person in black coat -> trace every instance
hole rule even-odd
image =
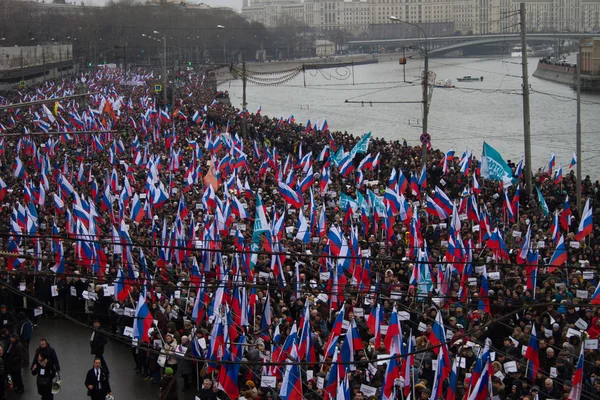
[[[13,334],[10,339],[10,343],[6,351],[6,367],[13,380],[15,394],[19,394],[24,392],[24,386],[21,371],[24,358],[24,354],[25,350],[23,346],[20,342],[18,334]]]
[[[100,326],[100,321],[96,319],[93,323],[93,327],[94,329],[91,336],[90,341],[91,354],[94,354],[95,358],[100,359],[102,363],[102,367],[108,375],[110,373],[107,365],[105,360],[103,356],[107,339]]]
[[[57,355],[54,349],[50,345],[45,338],[41,338],[39,342],[39,346],[36,350],[33,360],[37,360],[39,354],[43,354],[46,359],[50,360],[55,367],[57,372],[60,372],[60,366]],[[30,366],[33,367],[33,364]]]
[[[4,347],[0,346],[0,400],[4,400],[6,399],[5,394],[6,382],[8,370],[6,368],[5,361],[4,356],[5,358]]]
[[[102,363],[99,358],[95,358],[93,368],[88,371],[86,376],[85,383],[87,390],[87,395],[93,400],[104,400],[107,394],[112,394],[112,392],[109,381],[109,376],[102,368]]]
[[[39,354],[37,359],[34,363],[31,371],[33,376],[37,375],[36,381],[38,392],[42,400],[53,400],[54,398],[52,392],[53,381],[57,373],[55,367],[50,360],[46,359],[43,354]]]
[[[0,305],[0,327],[2,328],[6,328],[9,332],[13,332],[14,326],[16,322],[16,318],[12,312],[8,311],[7,306],[3,304],[4,305]]]

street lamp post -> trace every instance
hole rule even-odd
[[[420,30],[424,38],[424,74],[422,82],[422,99],[423,103],[422,128],[422,133],[427,133],[428,127],[428,120],[429,104],[428,100],[429,84],[428,48],[428,38],[424,30],[419,25],[404,21],[394,16],[390,16],[391,21],[402,23],[413,26]],[[427,143],[422,143],[422,164],[426,169],[427,159]]]
[[[164,104],[166,107],[167,103],[167,53],[166,34],[163,34],[163,88],[162,88]],[[160,34],[160,32],[156,31],[152,31],[156,34]]]

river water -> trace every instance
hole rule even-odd
[[[404,83],[402,66],[396,61],[346,68],[309,71],[282,85],[269,87],[247,84],[248,109],[253,112],[261,105],[264,116],[288,118],[292,113],[298,122],[305,124],[309,119],[314,123],[326,119],[331,130],[340,130],[359,135],[371,131],[374,136],[395,140],[406,139],[409,144],[419,144],[422,104],[351,104],[344,101],[378,101],[382,102],[419,101],[422,95],[419,77],[423,67],[423,60],[409,59],[406,71],[406,80],[414,83]],[[445,151],[451,147],[460,155],[468,147],[479,158],[484,140],[501,152],[504,158],[518,161],[523,155],[523,132],[520,58],[453,58],[431,59],[429,69],[437,74],[436,80],[451,79],[456,89],[435,88],[431,99],[428,125],[433,147]],[[568,86],[538,79],[532,76],[538,58],[529,59],[532,147],[533,167],[542,167],[548,162],[551,152],[555,151],[557,165],[562,164],[565,174],[575,149],[576,113],[575,91]],[[600,179],[600,94],[582,94],[582,137],[583,143],[582,166],[584,175],[588,174],[594,179]],[[220,89],[229,91],[234,105],[241,108],[242,96],[241,80],[221,84]],[[481,82],[459,82],[455,79],[468,74],[485,79]],[[258,69],[256,65],[250,64],[248,70]]]

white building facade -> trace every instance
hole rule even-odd
[[[484,34],[491,33],[514,32],[519,30],[519,26],[511,26],[518,22],[519,16],[513,12],[518,11],[520,2],[525,1],[527,12],[527,25],[529,31],[546,31],[597,32],[600,28],[600,0],[243,0],[242,14],[250,20],[262,23],[269,28],[280,26],[281,22],[290,17],[312,28],[324,30],[343,30],[356,34],[367,31],[371,25],[392,23],[389,18],[392,14],[405,21],[413,23],[426,23],[453,22],[456,30],[462,33]]]

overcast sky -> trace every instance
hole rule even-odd
[[[224,6],[231,7],[239,11],[241,10],[242,0],[190,0],[190,2],[197,3],[204,3],[213,6]],[[96,4],[104,4],[107,0],[84,0],[85,3],[90,2]]]

